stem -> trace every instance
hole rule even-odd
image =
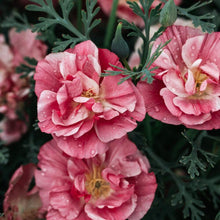
[[[153,144],[152,132],[150,122],[150,118],[147,114],[144,120],[144,131],[146,135],[149,145],[152,146]]]
[[[125,67],[129,70],[131,70],[131,69],[126,59],[124,58],[123,57],[122,61]]]
[[[118,0],[113,0],[112,8],[110,16],[108,22],[106,34],[105,33],[104,46],[105,48],[109,48],[110,46],[110,42],[112,38],[113,34],[113,30],[116,18],[116,12],[118,4]]]
[[[82,5],[82,1],[80,0],[78,0],[77,3],[77,24],[78,30],[82,31],[82,27],[81,16]]]
[[[176,184],[179,189],[182,190],[184,189],[184,187],[176,176],[162,161],[159,157],[155,154],[154,153],[149,147],[146,147],[144,150],[150,155],[153,160],[155,160],[156,163],[172,177]]]

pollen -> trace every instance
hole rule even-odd
[[[82,92],[81,96],[89,98],[97,96],[96,95],[93,91],[92,89],[88,89],[88,90]]]
[[[92,170],[88,173],[86,175],[85,187],[87,191],[91,196],[94,199],[105,198],[109,196],[111,192],[110,184],[105,180],[102,177],[102,173],[101,175],[102,168],[93,165],[93,166]]]

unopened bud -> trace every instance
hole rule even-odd
[[[177,15],[177,8],[174,2],[174,0],[168,0],[162,9],[160,15],[160,22],[162,26],[167,27],[171,25],[176,21]]]
[[[114,38],[112,42],[111,48],[112,52],[113,52],[118,55],[118,57],[122,59],[126,59],[128,57],[129,53],[129,48],[127,44],[122,35],[122,30],[121,32],[122,27],[122,23],[119,23],[116,30]]]

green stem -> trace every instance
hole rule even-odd
[[[150,118],[147,114],[144,120],[144,131],[146,135],[148,142],[148,143],[151,147],[153,143],[152,132],[150,122]]]
[[[184,190],[184,187],[174,173],[167,167],[165,163],[163,163],[161,159],[148,147],[146,147],[145,150],[158,165],[167,173],[170,174],[171,178],[172,177],[176,184],[178,188],[182,191]]]
[[[109,48],[110,46],[110,42],[112,38],[113,34],[114,26],[116,18],[116,13],[118,4],[118,0],[113,0],[112,8],[110,16],[108,22],[106,34],[105,33],[104,46],[105,48]]]
[[[131,70],[131,69],[126,59],[124,58],[123,57],[122,61],[125,67],[129,70]]]
[[[78,0],[77,3],[77,24],[78,30],[82,31],[82,27],[81,16],[82,5],[82,1],[80,0]]]

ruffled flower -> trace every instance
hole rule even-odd
[[[57,146],[54,140],[47,143],[41,148],[38,157],[40,170],[36,170],[35,176],[36,184],[39,188],[43,205],[41,210],[47,212],[46,220],[52,220],[56,219],[63,220],[72,220],[76,219],[87,220],[91,219],[98,220],[113,219],[122,220],[126,219],[133,220],[141,219],[149,209],[154,198],[155,192],[157,185],[154,173],[149,173],[150,166],[147,158],[140,153],[134,144],[125,137],[108,143],[109,149],[106,153],[87,159],[81,159],[70,157],[62,152]]]
[[[129,22],[133,22],[134,24],[139,26],[142,27],[144,26],[144,22],[142,18],[141,17],[136,15],[129,6],[129,5],[127,2],[127,0],[119,0],[116,14],[119,18],[122,18],[128,21]],[[112,7],[113,1],[114,0],[98,0],[98,2],[101,8],[105,14],[110,15]],[[158,0],[154,0],[153,4],[152,4],[151,8],[154,8],[161,3],[162,3],[163,6],[165,4],[161,2],[163,1]],[[182,0],[174,0],[175,4],[178,5],[180,4]],[[132,2],[137,2],[140,6],[139,0],[129,0]]]
[[[157,39],[153,47],[153,52],[158,45],[166,42],[167,40],[172,39],[170,43],[164,48],[162,53],[154,63],[152,67],[157,66],[160,68],[155,71],[155,79],[151,85],[144,82],[139,82],[138,87],[144,96],[148,114],[154,118],[166,123],[178,125],[179,124],[184,124],[187,128],[202,129],[207,130],[220,128],[220,86],[219,82],[220,78],[220,55],[218,51],[220,50],[220,33],[206,34],[197,29],[180,26],[171,26]]]
[[[5,192],[4,207],[4,217],[0,218],[3,220],[36,220],[40,219],[40,215],[39,210],[41,207],[41,201],[36,187],[32,188],[29,192],[29,187],[32,179],[34,176],[34,172],[36,168],[37,167],[33,164],[28,164],[23,166],[19,167],[13,175],[9,183],[9,187],[6,193]]]
[[[146,111],[143,98],[130,79],[119,85],[118,83],[122,76],[113,76],[101,77],[101,73],[103,73],[107,70],[114,70],[113,65],[122,67],[118,57],[113,53],[105,49],[99,49],[90,41],[86,41],[77,45],[74,49],[70,49],[64,52],[49,55],[43,60],[38,63],[34,78],[36,81],[35,91],[38,98],[38,112],[39,126],[43,132],[51,133],[64,152],[72,156],[76,156],[80,158],[86,158],[94,156],[98,153],[104,153],[107,148],[104,144],[114,139],[120,138],[128,132],[132,131],[137,125],[135,120],[140,121],[144,119]]]

